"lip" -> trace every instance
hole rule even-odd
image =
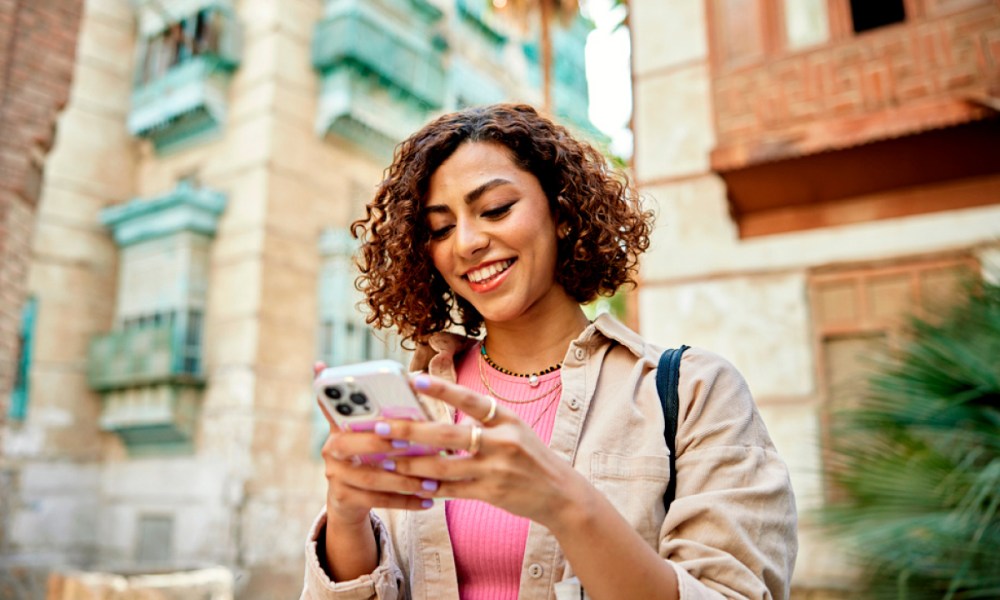
[[[473,268],[466,271],[462,276],[473,292],[480,293],[485,293],[493,291],[503,283],[517,263],[517,259],[499,259],[499,260],[482,263]],[[468,274],[488,266],[499,263],[505,262],[507,260],[513,260],[510,266],[503,272],[484,282],[473,282],[468,278]]]

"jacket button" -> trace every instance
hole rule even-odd
[[[569,398],[568,405],[572,411],[573,409],[574,411],[579,410],[580,406],[580,401],[576,398]]]
[[[543,573],[543,568],[538,563],[534,563],[529,566],[528,570],[528,574],[533,578],[537,579],[541,577]]]
[[[576,348],[574,351],[574,355],[576,359],[581,361],[585,359],[586,357],[586,351],[582,348]]]

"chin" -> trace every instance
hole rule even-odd
[[[485,321],[490,322],[504,322],[513,320],[522,315],[524,311],[512,307],[496,306],[476,306],[474,303],[473,306]]]

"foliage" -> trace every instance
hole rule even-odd
[[[871,598],[919,599],[930,598],[964,599],[1000,597],[1000,362],[1000,286],[983,284],[955,309],[936,322],[915,319],[909,343],[898,355],[884,361],[869,382],[869,390],[859,405],[834,415],[832,477],[844,496],[822,511],[825,522],[846,540],[862,566],[867,591]]]

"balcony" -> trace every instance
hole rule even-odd
[[[102,393],[101,429],[115,433],[120,437],[131,455],[165,454],[189,452],[193,438],[204,378],[201,372],[200,312],[169,313],[157,322],[97,336],[92,340],[88,357],[87,373],[91,387]]]
[[[87,371],[89,383],[94,390],[103,392],[118,389],[166,383],[171,384],[202,385],[205,378],[201,375],[200,347],[192,342],[187,330],[201,328],[177,325],[173,319],[165,319],[160,323],[152,324],[137,328],[129,328],[97,336],[92,339],[88,355]]]
[[[163,24],[159,30],[140,39],[132,99],[132,106],[127,122],[130,133],[152,141],[157,152],[165,152],[193,141],[209,137],[220,129],[225,120],[227,84],[239,63],[241,31],[233,11],[225,5],[212,4],[174,22]]]
[[[171,69],[161,78],[135,90],[132,97],[132,107],[127,120],[129,132],[133,135],[151,140],[158,154],[180,146],[183,142],[203,139],[218,131],[226,118],[226,94],[230,71],[224,64],[211,57],[204,56],[193,58]]]
[[[430,41],[431,28],[426,25],[426,35],[417,35],[394,22],[390,16],[371,3],[341,2],[317,25],[312,46],[313,66],[321,74],[321,95],[316,127],[321,135],[334,134],[360,145],[380,158],[390,155],[394,146],[422,125],[430,113],[443,105],[445,90],[445,75],[442,63],[442,48]]]
[[[189,453],[192,449],[200,402],[200,391],[195,388],[160,385],[148,387],[114,391],[105,395],[99,423],[102,430],[113,432],[119,436],[132,456],[140,456]]]

